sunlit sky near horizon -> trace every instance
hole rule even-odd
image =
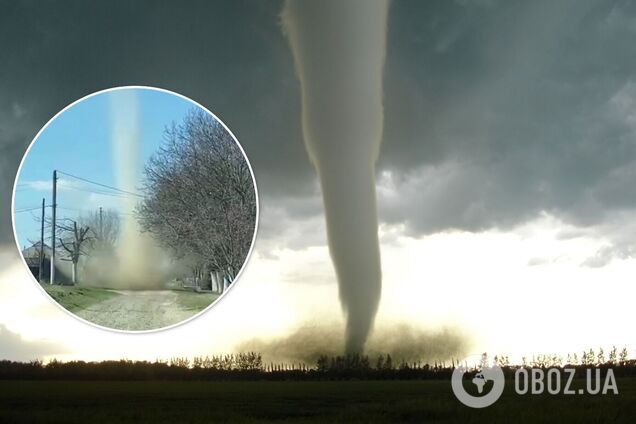
[[[448,330],[468,339],[467,355],[484,352],[509,355],[513,361],[520,361],[522,356],[550,353],[565,355],[591,348],[629,347],[632,357],[636,339],[628,329],[632,319],[631,303],[635,293],[632,276],[636,273],[636,260],[616,261],[600,269],[581,268],[581,262],[595,252],[602,240],[582,234],[564,240],[563,233],[573,229],[545,213],[533,221],[510,232],[489,231],[478,234],[451,232],[420,238],[405,237],[401,228],[382,226],[381,231],[384,278],[383,296],[376,326],[382,329],[404,322],[430,333]],[[43,344],[47,353],[36,356],[91,360],[124,358],[153,360],[163,358],[233,352],[246,341],[284,336],[303,326],[330,328],[341,323],[335,280],[326,246],[302,249],[260,250],[258,242],[254,254],[235,288],[213,308],[181,326],[145,335],[122,334],[95,328],[75,319],[48,299],[32,280],[22,264],[16,264],[4,272],[3,279],[14,283],[0,286],[0,295],[7,306],[0,311],[0,320],[7,329],[34,343],[34,349]],[[19,357],[27,359],[33,356],[23,353]]]

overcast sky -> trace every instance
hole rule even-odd
[[[385,281],[428,288],[439,285],[465,287],[522,279],[532,288],[531,272],[549,287],[561,286],[568,295],[585,283],[603,285],[632,294],[636,233],[636,55],[631,54],[636,36],[636,3],[625,1],[395,1],[391,3],[384,91],[385,129],[377,176]],[[261,217],[253,268],[279,267],[272,278],[320,287],[335,296],[334,279],[326,250],[320,193],[301,140],[299,87],[290,52],[279,25],[280,2],[246,1],[196,1],[162,4],[140,1],[63,2],[0,1],[0,213],[0,235],[4,245],[11,246],[10,191],[20,157],[35,134],[55,113],[74,100],[101,89],[121,85],[151,85],[179,92],[206,106],[228,125],[245,149],[255,172],[261,199]],[[445,259],[450,267],[470,263],[487,273],[466,282],[471,274],[452,276],[443,268],[429,275],[424,266],[387,278],[387,270],[405,270],[398,258],[409,257],[423,265],[431,258],[423,252],[440,252],[454,239],[475,249],[450,248]],[[491,255],[512,251],[520,255],[508,259],[516,265],[507,275]],[[399,309],[400,297],[385,288],[383,301]],[[435,322],[463,322],[464,318],[439,313]],[[577,341],[576,347],[603,343],[593,339]],[[630,343],[619,331],[611,343]],[[413,304],[413,316],[427,307]],[[0,286],[10,282],[0,274]],[[522,290],[516,284],[504,290]],[[422,312],[421,320],[434,319]]]

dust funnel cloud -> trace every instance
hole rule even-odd
[[[110,268],[99,273],[105,276],[105,280],[110,286],[131,289],[162,288],[171,270],[171,262],[148,234],[142,233],[134,216],[134,210],[140,198],[133,196],[121,196],[119,200],[122,213],[120,218],[121,224],[115,264],[102,259],[101,263]],[[135,193],[140,182],[139,147],[140,132],[139,127],[139,108],[137,96],[133,90],[119,90],[110,93],[113,157],[113,163],[117,185],[119,189]]]
[[[385,58],[388,5],[387,0],[335,0],[309,1],[287,0],[282,13],[283,25],[291,46],[301,87],[302,101],[302,124],[305,143],[310,158],[317,171],[321,185],[326,217],[329,247],[339,284],[339,294],[346,321],[345,348],[348,353],[361,352],[373,326],[381,294],[381,273],[375,189],[375,163],[378,155],[383,127],[382,88],[383,67]]]

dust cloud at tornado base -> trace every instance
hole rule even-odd
[[[372,362],[380,355],[390,354],[397,363],[404,361],[411,363],[420,361],[431,363],[463,358],[469,351],[472,342],[468,336],[456,327],[445,327],[435,330],[430,329],[426,330],[404,322],[387,324],[378,324],[365,345],[365,352]],[[303,363],[314,366],[319,356],[324,355],[330,357],[341,356],[345,346],[345,340],[337,323],[317,326],[309,325],[298,328],[289,335],[269,338],[256,338],[239,343],[236,347],[236,351],[253,351],[261,353],[265,362]]]

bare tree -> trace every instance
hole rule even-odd
[[[61,260],[72,261],[72,283],[77,284],[77,265],[81,255],[86,255],[85,246],[93,237],[89,234],[90,227],[86,226],[78,226],[77,221],[67,218],[55,224],[61,233],[59,240],[60,244],[67,253],[68,257]]]
[[[245,260],[253,237],[256,215],[256,197],[249,166],[239,147],[230,134],[211,116],[199,108],[189,112],[182,123],[172,125],[165,130],[164,143],[156,155],[151,158],[145,169],[144,191],[146,196],[136,211],[142,229],[150,232],[165,245],[181,256],[195,257],[210,275],[214,272],[221,272],[225,278],[232,282]]]
[[[105,210],[96,210],[80,217],[79,221],[82,226],[91,228],[92,239],[89,246],[90,250],[95,250],[103,253],[110,252],[114,252],[120,233],[120,219],[117,211],[110,209]]]

